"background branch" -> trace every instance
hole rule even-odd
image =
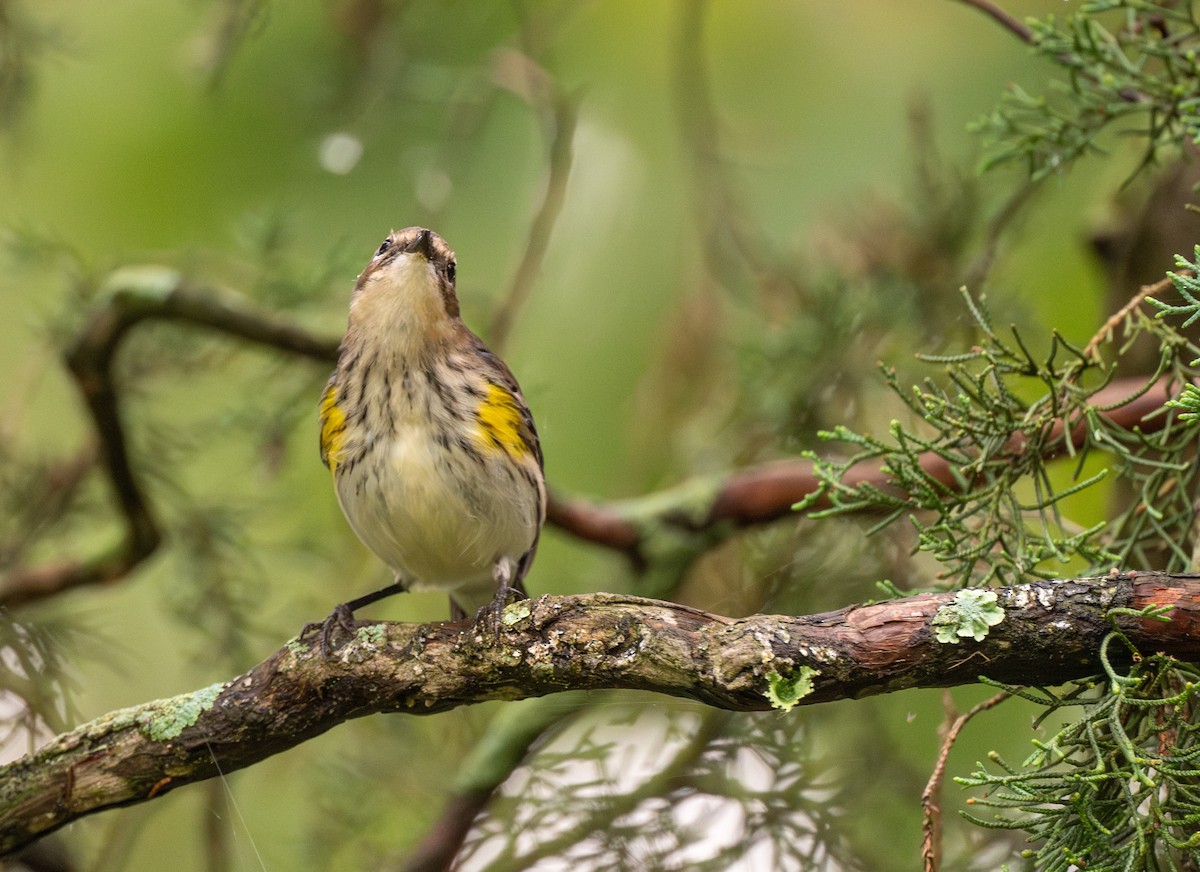
[[[959,0],[962,4],[975,8],[995,21],[1015,35],[1024,42],[1028,43],[1032,41],[1033,34],[1030,28],[1010,13],[989,0]]]
[[[697,551],[711,547],[714,536],[722,538],[734,529],[772,522],[795,514],[794,505],[817,490],[819,485],[810,460],[793,459],[771,462],[711,478],[691,481],[661,492],[617,503],[595,503],[556,495],[550,502],[547,520],[565,532],[594,543],[626,552],[636,565],[646,565],[646,542],[664,529],[704,536],[697,540]],[[1101,415],[1124,429],[1152,433],[1167,425],[1173,415],[1163,414],[1163,405],[1170,397],[1167,384],[1161,380],[1139,395],[1146,379],[1131,378],[1114,381],[1093,396],[1091,404]],[[921,465],[930,476],[949,489],[962,488],[959,471],[944,457],[929,451],[922,455]],[[1069,427],[1060,420],[1050,438],[1058,447],[1058,455],[1085,444],[1086,422],[1080,418]],[[879,463],[864,463],[851,469],[844,479],[848,487],[868,482],[884,489],[893,486]],[[1025,450],[1022,442],[1014,439],[1008,449],[1015,455]],[[829,508],[829,502],[822,498],[808,508]]]
[[[103,302],[95,307],[65,354],[66,364],[81,393],[98,438],[98,451],[125,528],[121,541],[109,549],[87,560],[58,561],[38,566],[14,568],[0,579],[0,608],[12,607],[45,598],[75,587],[113,581],[125,576],[158,549],[163,532],[131,461],[113,362],[125,338],[136,325],[149,320],[177,321],[216,330],[257,344],[319,360],[335,361],[337,342],[317,338],[295,325],[249,304],[244,298],[218,288],[195,285],[173,270],[157,267],[141,267],[116,271],[105,286]]]
[[[484,700],[539,696],[573,689],[632,688],[688,697],[728,710],[770,709],[769,675],[788,682],[813,669],[811,692],[796,694],[802,704],[860,697],[915,687],[942,687],[974,682],[981,675],[1003,682],[1055,684],[1099,671],[1099,644],[1110,628],[1108,610],[1172,606],[1168,623],[1123,616],[1118,623],[1134,645],[1189,660],[1200,660],[1200,578],[1152,573],[1034,583],[996,590],[1006,618],[980,643],[939,644],[929,628],[936,611],[954,600],[955,593],[925,594],[802,617],[756,615],[736,620],[665,602],[602,594],[577,597],[541,597],[509,606],[499,638],[460,624],[363,624],[329,662],[321,658],[319,641],[293,641],[242,676],[195,692],[111,713],[60,736],[35,753],[0,769],[0,853],[8,853],[73,820],[103,809],[145,801],[187,784],[243,768],[308,740],[349,719],[382,712],[433,713]]]

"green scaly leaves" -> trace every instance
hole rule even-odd
[[[1118,629],[1106,636],[1103,651],[1104,679],[1073,683],[1063,694],[1045,691],[1043,720],[1058,712],[1066,722],[1048,741],[1034,741],[1035,750],[1019,765],[1011,765],[994,752],[970,777],[954,779],[961,785],[984,790],[983,796],[969,801],[973,808],[994,810],[990,819],[966,813],[965,818],[983,827],[1024,830],[1036,846],[1024,853],[1037,869],[1140,870],[1184,870],[1200,856],[1200,726],[1196,714],[1200,704],[1200,671],[1161,654],[1143,657]],[[1137,617],[1163,620],[1162,609],[1149,609]],[[1120,669],[1117,660],[1132,664]]]
[[[1141,138],[1146,144],[1140,168],[1153,164],[1163,150],[1177,150],[1200,138],[1197,50],[1200,45],[1200,32],[1191,3],[1154,3],[1137,0],[1105,0],[1081,4],[1078,12],[1060,21],[1055,16],[1029,21],[1031,51],[1056,69],[1059,77],[1052,79],[1047,94],[1032,94],[1014,83],[993,111],[974,125],[991,143],[982,168],[1009,163],[1021,164],[1035,181],[1066,170],[1082,156],[1104,151],[1097,140],[1108,127]]]

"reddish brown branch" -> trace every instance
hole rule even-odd
[[[442,813],[411,855],[403,862],[402,872],[444,872],[448,870],[463,844],[477,815],[484,810],[495,790],[483,789],[473,789],[456,793],[451,797]]]
[[[664,525],[695,532],[706,532],[725,524],[735,528],[767,523],[795,515],[793,505],[818,491],[819,483],[810,461],[797,459],[772,462],[729,474],[714,485],[708,506],[696,506],[693,488],[680,488],[678,500],[666,499],[663,494],[654,494],[619,505],[596,504],[577,499],[552,498],[547,521],[584,540],[626,552],[635,562],[645,563],[641,549],[648,530]],[[1091,398],[1100,415],[1124,429],[1138,428],[1146,434],[1161,429],[1171,418],[1162,408],[1169,397],[1163,381],[1137,396],[1145,380],[1132,378],[1113,382]],[[963,483],[958,471],[942,457],[928,452],[919,461],[926,474],[948,488],[957,488]],[[843,479],[848,486],[868,482],[882,489],[894,487],[878,461],[852,468]],[[1086,421],[1081,417],[1070,425],[1070,446],[1083,447],[1087,436]],[[1052,430],[1048,441],[1058,445],[1057,454],[1067,453],[1068,441],[1062,438],[1067,423],[1059,421]],[[1025,441],[1018,436],[1011,439],[1007,450],[1015,456],[1025,450]],[[650,515],[641,509],[643,505],[663,506]],[[829,508],[829,503],[821,498],[811,508]],[[1117,402],[1122,404],[1109,410],[1104,408]]]
[[[0,854],[13,851],[72,820],[103,809],[142,802],[188,784],[244,768],[316,736],[346,720],[375,713],[432,713],[486,700],[540,696],[574,689],[633,688],[692,698],[729,711],[770,709],[773,682],[811,678],[811,692],[798,691],[800,705],[847,699],[917,687],[943,687],[975,682],[980,675],[1002,682],[1056,684],[1099,672],[1098,652],[1113,610],[1170,605],[1169,622],[1121,616],[1120,625],[1135,647],[1200,661],[1200,577],[1156,573],[1035,583],[996,590],[1004,618],[981,642],[939,643],[931,629],[932,619],[956,594],[926,594],[799,617],[757,615],[735,620],[664,602],[601,594],[582,597],[543,597],[510,605],[498,637],[460,624],[366,624],[327,661],[320,655],[320,641],[292,642],[242,676],[197,692],[112,713],[61,736],[30,756],[0,769]]]

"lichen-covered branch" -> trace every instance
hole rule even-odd
[[[351,718],[386,712],[428,714],[486,700],[534,697],[574,689],[635,688],[695,699],[728,710],[755,710],[861,697],[914,687],[942,687],[974,682],[980,675],[1010,683],[1055,684],[1099,671],[1099,643],[1110,629],[1109,610],[1171,605],[1168,622],[1121,616],[1121,630],[1142,650],[1164,651],[1185,660],[1200,660],[1200,576],[1132,575],[1040,582],[997,590],[994,606],[1004,614],[978,641],[969,634],[952,643],[938,642],[933,619],[956,603],[955,593],[924,594],[809,616],[722,617],[677,604],[612,595],[537,598],[508,606],[498,635],[463,624],[364,624],[325,661],[318,640],[292,641],[246,674],[192,693],[111,713],[58,737],[32,755],[0,768],[0,854],[8,853],[77,818],[104,809],[146,801],[178,787],[248,766],[299,744]]]

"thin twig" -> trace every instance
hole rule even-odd
[[[1027,180],[1010,195],[987,223],[982,241],[980,254],[974,259],[964,274],[963,284],[969,289],[976,290],[982,286],[995,261],[1003,233],[1018,216],[1031,199],[1034,192],[1041,187],[1034,182]]]
[[[1119,310],[1108,318],[1083,349],[1082,356],[1100,362],[1098,350],[1100,345],[1111,340],[1114,330],[1150,296],[1166,290],[1172,286],[1172,279],[1168,276],[1152,284],[1142,286],[1138,292]]]
[[[961,731],[973,717],[1000,704],[1011,696],[1006,692],[1001,692],[977,705],[954,720],[946,732],[936,764],[922,795],[923,826],[922,854],[925,872],[937,872],[940,864],[941,844],[941,819],[940,796],[948,757]]]
[[[989,0],[957,0],[965,5],[973,7],[987,15],[1017,36],[1024,42],[1031,43],[1033,36],[1031,29],[1018,19]]]
[[[488,343],[498,353],[505,344],[515,320],[537,281],[553,230],[564,203],[573,160],[573,144],[576,127],[579,101],[577,96],[561,94],[547,73],[545,77],[548,105],[542,111],[548,142],[548,165],[541,201],[530,227],[523,255],[501,302],[494,311],[488,332]]]
[[[710,275],[728,291],[734,292],[747,280],[756,284],[764,296],[774,292],[780,276],[765,240],[769,237],[753,224],[738,193],[720,145],[720,126],[712,95],[709,72],[703,50],[705,44],[704,31],[709,4],[700,0],[683,0],[678,7],[680,19],[675,61],[676,108],[682,143],[690,159],[692,187],[698,202],[692,212],[698,218],[703,262]]]

